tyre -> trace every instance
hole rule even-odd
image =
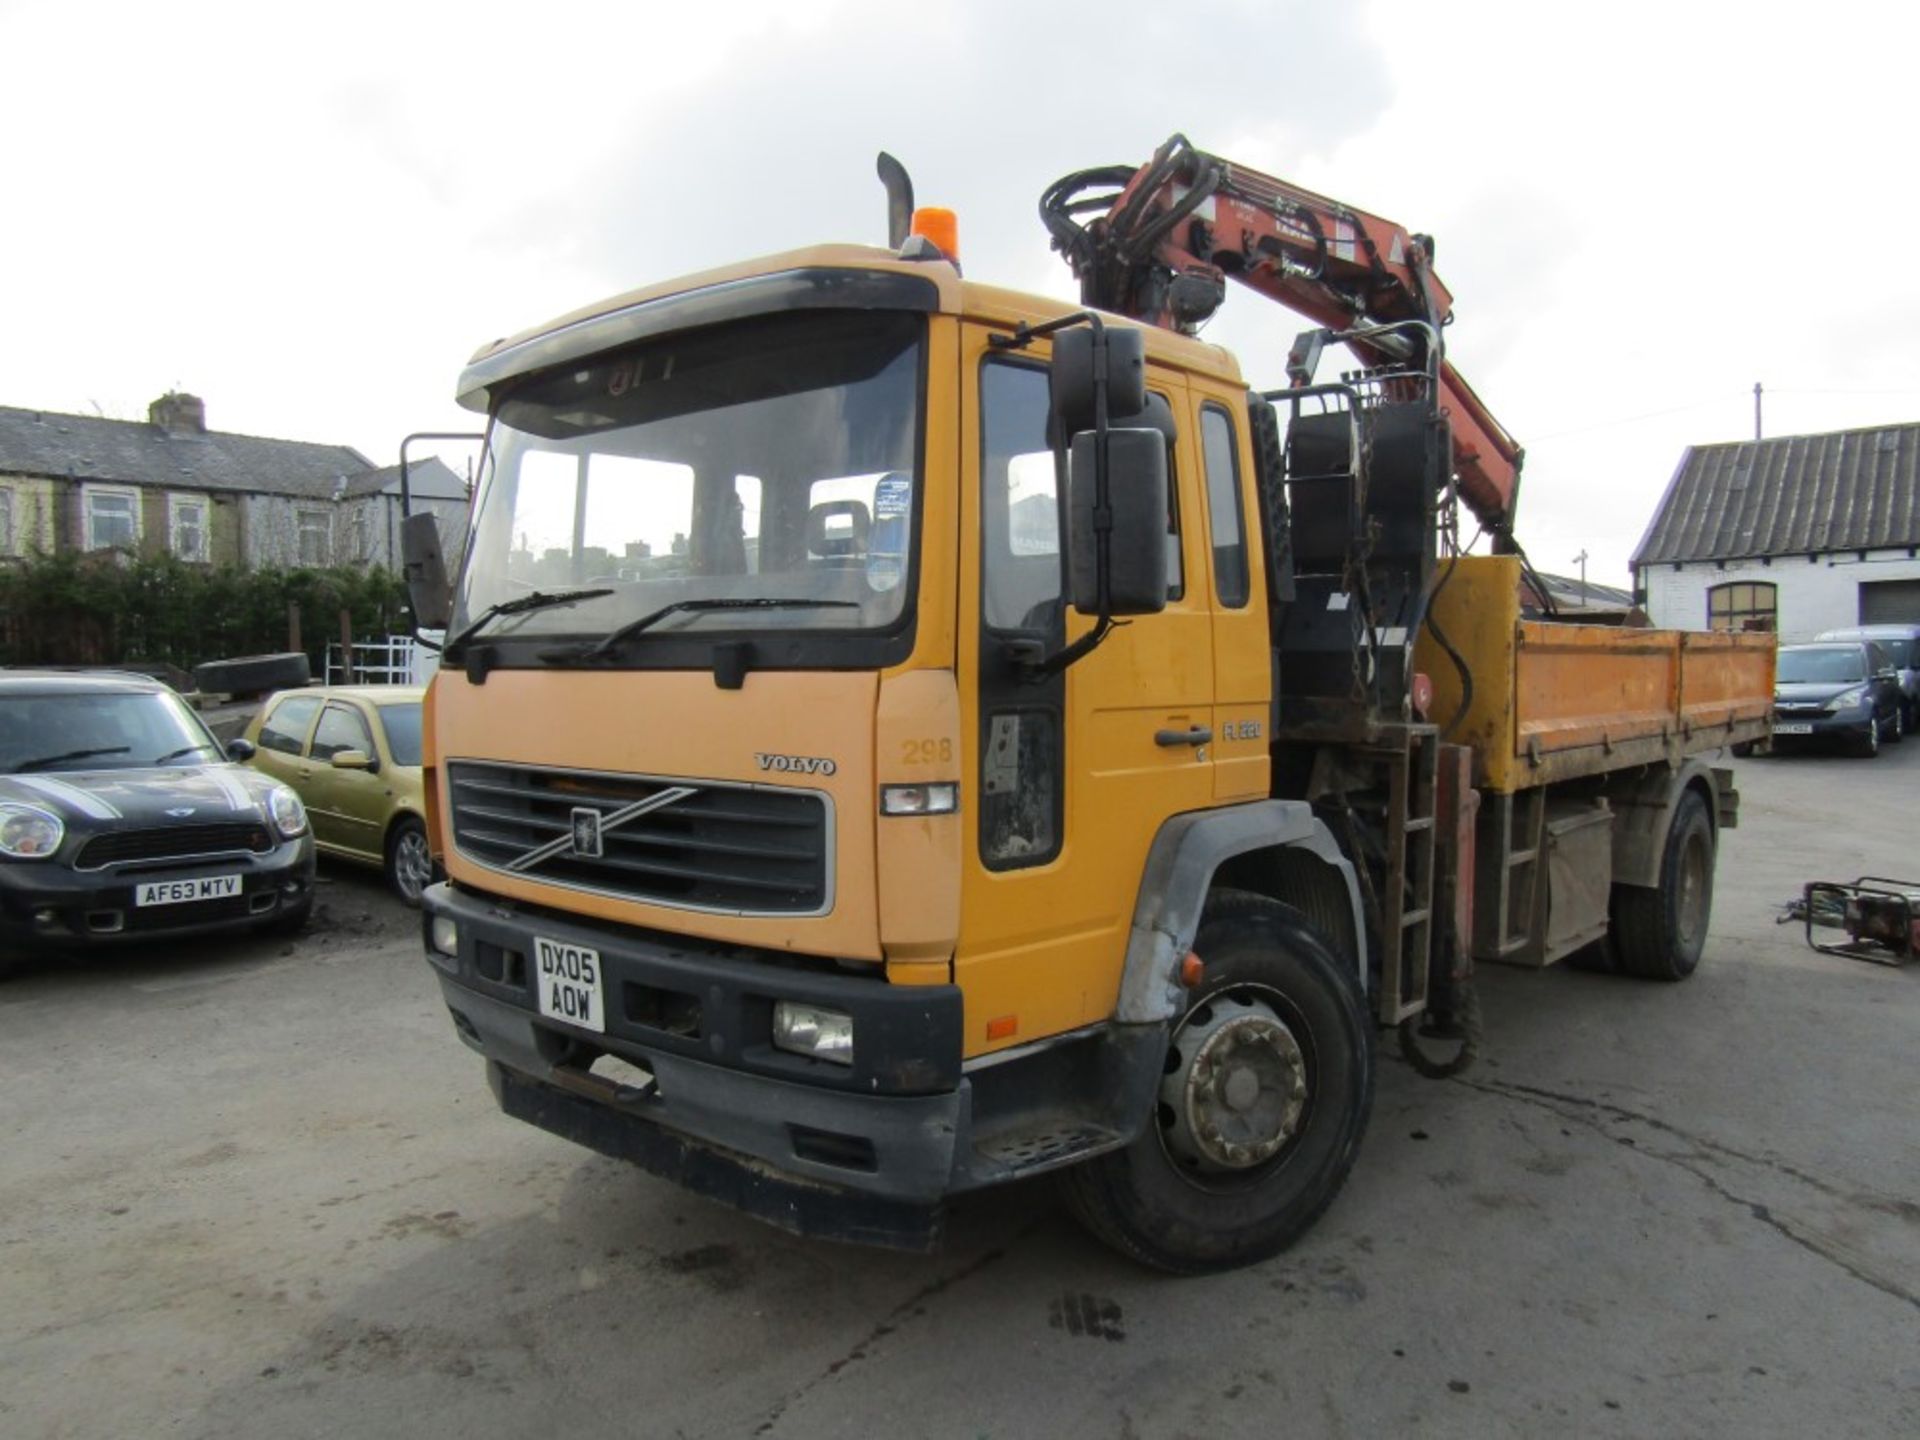
[[[1611,927],[1616,964],[1622,973],[1644,979],[1680,981],[1692,974],[1698,965],[1710,919],[1715,860],[1715,839],[1707,805],[1697,790],[1688,789],[1674,808],[1660,863],[1658,888],[1616,885],[1612,892]]]
[[[1889,744],[1899,744],[1904,738],[1906,731],[1904,716],[1904,707],[1896,706],[1893,712],[1891,725],[1884,737],[1885,742]]]
[[[299,651],[279,654],[252,656],[209,662],[196,666],[193,672],[194,686],[202,692],[241,695],[304,687],[310,682],[311,674],[307,656]]]
[[[1870,716],[1869,725],[1863,737],[1856,742],[1856,753],[1863,758],[1876,758],[1881,748],[1881,733],[1877,716]]]
[[[1134,1143],[1063,1172],[1060,1183],[1070,1209],[1093,1235],[1143,1264],[1174,1273],[1202,1273],[1252,1263],[1276,1253],[1305,1231],[1330,1204],[1354,1164],[1372,1102],[1374,1028],[1356,977],[1296,910],[1261,896],[1219,890],[1210,898],[1194,944],[1205,963],[1204,978],[1172,1032],[1155,1112]]]
[[[418,908],[422,893],[432,881],[433,867],[424,823],[413,816],[405,816],[395,823],[388,836],[385,871],[390,888],[409,907]]]

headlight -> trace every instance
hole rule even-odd
[[[307,818],[301,798],[291,788],[276,785],[268,792],[268,808],[276,827],[284,838],[294,838],[304,833],[307,827]]]
[[[0,805],[0,854],[14,859],[44,859],[54,854],[64,838],[64,823],[56,814],[32,806],[9,803]]]
[[[776,1002],[773,1014],[773,1043],[776,1048],[849,1066],[853,1059],[853,1021],[850,1015],[822,1007],[786,1001]]]
[[[1827,703],[1825,709],[1831,713],[1852,708],[1866,703],[1867,689],[1864,685],[1840,693]]]

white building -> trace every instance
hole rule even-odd
[[[1656,626],[1683,629],[1756,629],[1776,631],[1784,641],[1806,640],[1825,630],[1863,623],[1920,622],[1920,423],[1693,447],[1686,452],[1631,561],[1636,594]]]

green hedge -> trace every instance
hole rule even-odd
[[[339,611],[349,610],[357,638],[401,632],[411,624],[404,581],[387,569],[269,569],[253,571],[186,564],[171,556],[94,555],[39,556],[0,567],[0,664],[110,664],[143,661],[163,662],[186,668],[207,660],[287,650],[289,602],[299,603],[302,645],[320,674],[326,644],[340,635]]]

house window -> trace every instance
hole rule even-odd
[[[332,545],[331,514],[327,510],[302,509],[297,512],[298,563],[309,566],[324,566],[330,562]]]
[[[1774,632],[1777,627],[1776,587],[1773,583],[1740,581],[1713,586],[1708,591],[1708,629],[1715,631],[1741,631]]]
[[[205,563],[208,559],[208,503],[205,499],[170,496],[171,547],[174,555],[183,561]]]
[[[131,548],[137,544],[140,528],[139,494],[131,489],[108,489],[88,486],[83,491],[86,522],[87,550],[98,550],[118,547]]]

